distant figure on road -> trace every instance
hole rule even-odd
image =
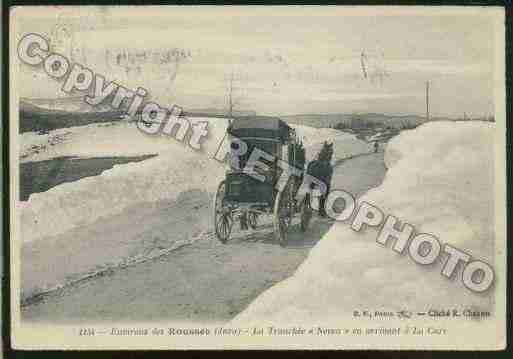
[[[374,153],[377,153],[379,148],[379,145],[378,141],[375,141],[374,144]]]

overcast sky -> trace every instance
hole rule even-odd
[[[229,77],[234,75],[234,94],[243,109],[251,109],[263,114],[326,113],[373,112],[395,114],[425,114],[425,82],[430,80],[431,115],[461,116],[465,112],[470,116],[488,115],[493,112],[493,98],[495,13],[489,9],[427,11],[420,8],[398,11],[389,8],[384,10],[309,7],[305,8],[190,8],[90,8],[79,11],[60,7],[48,11],[20,12],[16,20],[19,25],[18,37],[27,32],[38,32],[51,39],[53,48],[98,72],[129,87],[144,86],[162,106],[180,105],[186,108],[225,107]],[[26,67],[22,69],[23,86],[20,94],[30,97],[60,97],[59,84],[42,73]],[[170,63],[155,62],[149,54],[167,51],[171,49],[181,51],[184,57]],[[148,58],[116,63],[116,56],[121,53],[137,54],[148,53]]]

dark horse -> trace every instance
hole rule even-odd
[[[326,215],[325,208],[325,202],[330,190],[332,174],[333,174],[333,168],[331,165],[331,161],[333,154],[333,143],[329,144],[325,141],[322,148],[319,153],[316,160],[311,161],[308,166],[306,171],[309,175],[313,176],[326,184],[327,188],[326,192],[319,199],[319,215],[323,217],[327,216]]]

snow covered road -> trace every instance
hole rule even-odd
[[[258,295],[274,284],[290,276],[307,256],[310,250],[332,225],[331,221],[314,219],[305,238],[297,226],[291,230],[289,247],[282,248],[273,241],[272,227],[264,223],[255,231],[235,233],[234,238],[226,245],[219,244],[212,232],[201,232],[201,228],[211,228],[210,194],[200,191],[189,191],[174,201],[162,204],[156,207],[140,208],[136,211],[125,211],[120,214],[77,229],[75,234],[62,239],[74,254],[74,267],[81,260],[80,253],[88,253],[68,244],[71,239],[79,246],[89,242],[82,239],[96,235],[96,242],[129,243],[136,239],[154,251],[156,259],[107,271],[99,271],[97,275],[27,303],[22,309],[22,319],[37,322],[81,322],[147,320],[175,320],[225,322],[240,312]],[[339,164],[334,173],[332,188],[340,188],[359,196],[381,183],[385,173],[382,153],[356,157]],[[35,266],[36,258],[45,258],[38,250],[53,250],[46,245],[38,248],[36,242],[25,256],[27,265]],[[58,265],[52,275],[58,283],[62,280],[59,276],[67,262],[66,257],[70,255],[61,251],[58,258],[53,259]],[[166,242],[184,243],[162,256],[158,250],[168,247]],[[38,273],[38,268],[25,268],[32,273]],[[196,238],[192,241],[179,242],[184,238]],[[121,237],[124,241],[112,240],[112,236]],[[101,254],[107,259],[110,254],[107,250]],[[48,263],[38,263],[43,268],[48,268]],[[55,248],[63,248],[56,239]],[[28,288],[35,284],[25,282]],[[119,253],[122,248],[112,248]],[[48,271],[43,275],[48,279]],[[152,246],[146,245],[153,240]]]

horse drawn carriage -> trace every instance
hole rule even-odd
[[[242,230],[247,229],[248,225],[253,229],[257,228],[258,219],[264,215],[272,215],[275,240],[282,246],[286,245],[289,230],[294,216],[300,214],[300,227],[302,231],[306,231],[312,214],[308,191],[300,198],[296,198],[302,182],[305,163],[305,151],[302,144],[298,139],[294,129],[278,118],[260,117],[233,119],[227,130],[230,147],[230,168],[227,172],[224,180],[219,184],[214,201],[214,219],[216,236],[223,243],[228,242],[234,223],[239,222]],[[277,184],[284,169],[278,164],[284,161],[297,170],[300,176],[289,176],[286,182]],[[259,154],[260,166],[253,164],[255,152]]]

